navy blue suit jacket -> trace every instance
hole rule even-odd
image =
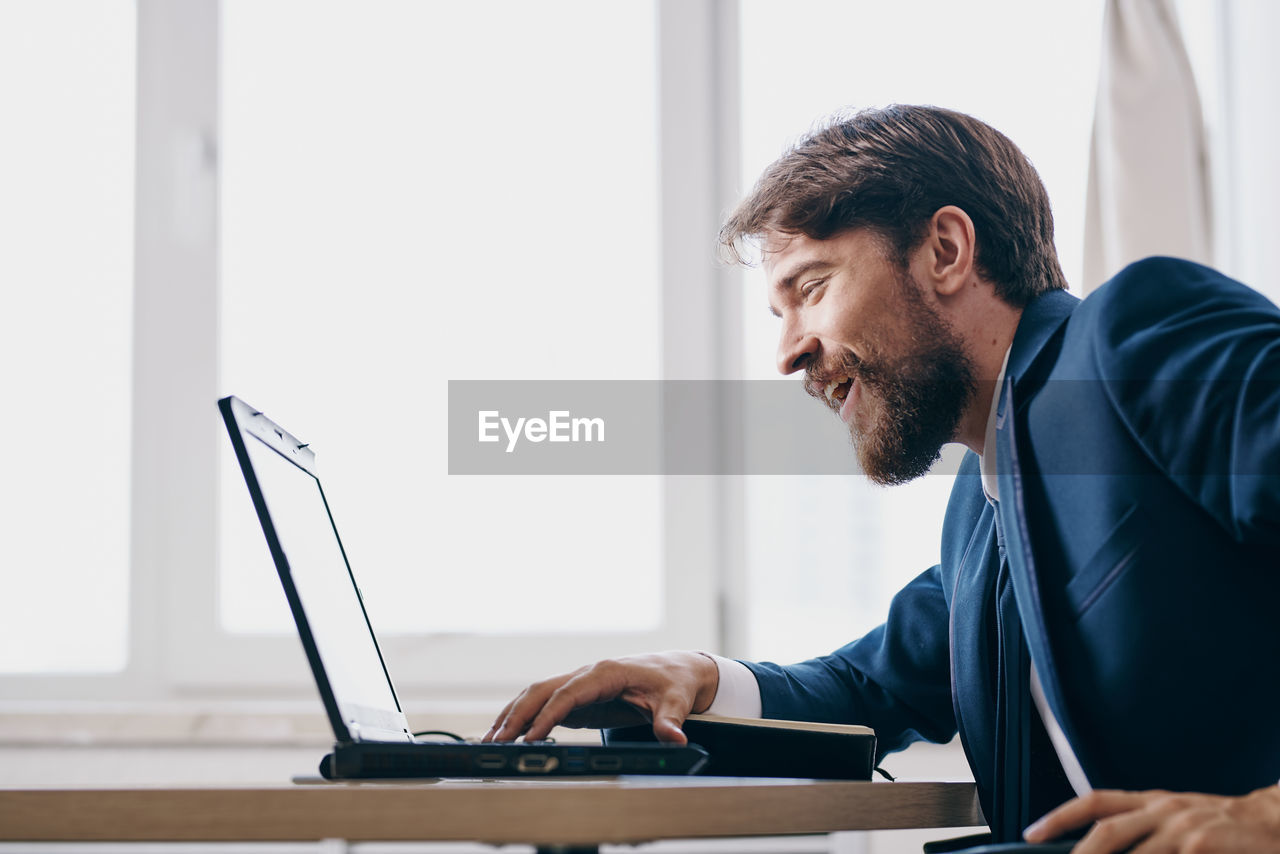
[[[869,724],[877,731],[882,754],[921,739],[944,742],[959,731],[989,817],[997,770],[994,621],[998,567],[995,514],[1000,512],[1017,611],[1049,704],[1093,786],[1241,793],[1280,780],[1280,310],[1257,293],[1207,268],[1174,259],[1151,259],[1132,265],[1082,302],[1061,291],[1040,296],[1025,308],[1012,346],[997,416],[1000,502],[994,509],[982,492],[976,454],[967,455],[953,489],[942,528],[941,561],[895,595],[885,624],[830,655],[791,666],[751,662],[767,717]]]

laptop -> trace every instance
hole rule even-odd
[[[313,448],[236,397],[220,399],[219,406],[335,737],[334,750],[320,761],[320,775],[330,779],[451,777],[499,777],[596,776],[604,774],[694,774],[703,768],[709,756],[701,747],[642,743],[574,744],[550,742],[487,744],[416,739],[404,715],[318,477]]]

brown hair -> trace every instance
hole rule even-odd
[[[1067,287],[1053,241],[1053,222],[1048,196],[1035,168],[1010,139],[980,120],[954,111],[928,106],[895,105],[835,118],[804,137],[765,171],[749,196],[739,204],[720,230],[720,243],[734,261],[743,262],[742,240],[776,232],[825,240],[851,228],[868,227],[884,239],[895,262],[904,267],[909,254],[923,238],[932,215],[941,207],[955,204],[970,216],[976,231],[976,268],[994,284],[997,295],[1011,305],[1022,306],[1039,293]]]

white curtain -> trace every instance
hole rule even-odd
[[[1083,292],[1091,291],[1132,261],[1152,255],[1170,255],[1212,264],[1212,199],[1205,129],[1200,100],[1172,0],[1106,0],[1101,65],[1093,134],[1086,214]]]
[[[1277,36],[1280,32],[1280,3],[1270,0],[1216,0],[1218,47],[1217,65],[1222,79],[1220,130],[1214,152],[1222,202],[1219,211],[1217,245],[1222,256],[1215,260],[1223,270],[1280,303],[1280,274],[1276,269],[1273,249],[1280,226],[1280,156],[1280,52],[1277,48]]]

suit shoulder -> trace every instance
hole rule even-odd
[[[1083,300],[1080,307],[1088,315],[1097,315],[1097,319],[1121,333],[1132,330],[1134,324],[1144,327],[1168,317],[1175,317],[1181,312],[1200,312],[1232,306],[1276,310],[1275,306],[1255,290],[1211,268],[1186,260],[1168,257],[1150,257],[1130,264]]]
[[[1166,373],[1160,366],[1172,355],[1216,346],[1231,337],[1252,332],[1274,336],[1280,322],[1280,310],[1260,293],[1208,267],[1180,259],[1153,256],[1130,265],[1082,301],[1072,320],[1072,337],[1088,339],[1103,374],[1119,378],[1113,371],[1140,366],[1143,375]],[[1199,360],[1174,359],[1182,369],[1198,374],[1210,367]]]

